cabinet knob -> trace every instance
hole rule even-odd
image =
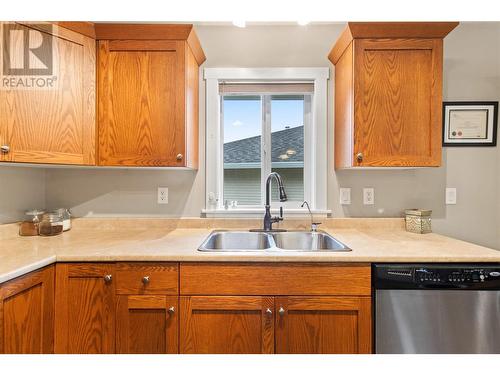
[[[175,308],[176,307],[172,306],[168,308],[168,312],[172,314],[175,313]]]
[[[268,315],[272,315],[272,310],[269,308],[266,309],[266,314]]]
[[[6,154],[10,152],[10,147],[7,145],[2,145],[0,148],[1,153],[2,153]]]
[[[363,160],[363,153],[359,152],[361,153],[357,153],[356,158],[358,162],[362,162]]]
[[[107,284],[108,283],[112,281],[112,275],[110,274],[104,276],[104,280]]]
[[[144,276],[142,279],[142,283],[146,285],[147,284],[149,284],[150,280],[150,276]]]
[[[280,307],[278,311],[278,312],[280,316],[284,316],[285,312],[285,309],[282,307]]]
[[[179,162],[180,161],[183,159],[183,155],[179,153],[180,154],[177,154],[176,158]]]

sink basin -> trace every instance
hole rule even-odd
[[[322,231],[315,232],[297,231],[272,233],[260,232],[234,231],[213,231],[199,248],[198,251],[217,252],[240,252],[263,251],[271,252],[288,251],[303,251],[307,252],[316,251],[350,251],[352,250],[328,234]]]
[[[328,234],[320,231],[321,232],[288,232],[274,233],[272,236],[278,249],[288,251],[350,251],[352,250]]]
[[[274,244],[272,237],[264,233],[256,232],[234,231],[216,231],[211,233],[198,250],[201,251],[262,251],[271,248]]]

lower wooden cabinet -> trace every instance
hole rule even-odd
[[[90,353],[95,354],[115,353],[115,289],[113,281],[114,264],[77,263],[71,264],[61,263],[56,265],[56,296],[55,352],[59,354],[73,353],[80,354]]]
[[[194,269],[184,276],[178,263],[59,263],[0,285],[0,353],[108,353],[151,354],[174,353],[192,354],[311,353],[372,353],[372,314],[370,290],[369,266],[294,266],[298,279],[305,280],[304,273],[317,272],[307,287],[282,285],[293,283],[294,278],[270,279],[271,285],[236,281],[230,287],[241,295],[204,295],[202,284],[193,284],[191,275]],[[330,291],[339,292],[343,274],[352,276],[359,269],[359,274],[366,276],[353,287],[344,289],[345,295],[330,294],[308,295],[302,291],[326,290],[327,281],[335,275]],[[228,292],[228,286],[213,281],[225,277],[224,273],[211,266],[214,272],[209,290],[216,288]],[[262,265],[269,274],[283,274],[285,265]],[[250,294],[270,290],[273,283],[280,284],[272,296]],[[197,291],[197,295],[183,294],[183,289]],[[287,290],[298,291],[292,296],[282,294]],[[257,266],[253,265],[259,273],[266,274]]]
[[[53,353],[54,347],[54,267],[50,266],[41,270],[33,272],[0,285],[0,353],[11,354],[32,354]]]
[[[177,263],[61,263],[56,265],[56,309],[55,352],[60,354],[73,353],[96,353],[100,354],[115,353],[178,353],[178,290]],[[153,292],[162,293],[154,296]]]
[[[274,298],[270,297],[206,296],[180,297],[180,352],[184,354],[230,354],[264,353],[269,354],[274,353]]]
[[[362,353],[367,354],[371,353],[371,297],[301,297],[276,297],[276,353],[287,354],[347,354]]]
[[[371,297],[314,297],[304,296],[280,297],[199,296],[181,297],[180,308],[180,352],[187,354],[225,354],[229,353],[248,354],[256,353],[305,354],[340,354],[371,353]]]
[[[117,303],[116,320],[116,352],[122,354],[157,354],[168,353],[173,354],[178,353],[178,296],[130,295],[123,295],[118,297]]]

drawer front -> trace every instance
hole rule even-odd
[[[285,263],[273,264],[267,263],[180,263],[180,295],[270,295],[274,296],[285,295],[332,295],[345,296],[349,295],[364,296],[371,296],[371,273],[369,264],[349,264],[329,263],[325,264]]]
[[[116,268],[116,293],[123,295],[151,294],[172,295],[178,294],[178,263],[140,263],[117,263]]]

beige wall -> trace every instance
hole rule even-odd
[[[23,167],[16,167],[0,166],[0,223],[5,223],[17,221],[23,218],[25,211],[36,208],[39,209],[45,207],[45,170]]]
[[[500,249],[499,223],[500,201],[497,196],[500,191],[500,154],[497,148],[483,148],[445,149],[443,155],[443,167],[434,169],[375,171],[347,171],[335,172],[333,168],[333,82],[330,80],[329,119],[329,149],[328,204],[334,216],[399,216],[405,207],[422,207],[434,209],[433,222],[435,231]],[[201,81],[200,114],[200,168],[199,172],[177,171],[46,169],[47,200],[47,206],[70,206],[77,216],[90,215],[188,216],[193,217],[199,216],[205,200],[204,139],[204,85]],[[343,28],[343,25],[316,25],[307,27],[291,26],[252,26],[242,29],[229,26],[198,26],[197,31],[207,56],[204,67],[232,67],[331,66],[325,57]],[[444,100],[500,100],[500,23],[469,23],[461,25],[447,37],[445,44]],[[352,206],[338,205],[338,186],[352,188]],[[444,190],[447,185],[458,189],[458,203],[454,206],[444,206]],[[156,190],[158,186],[169,186],[170,204],[161,206],[156,204]],[[375,187],[375,206],[363,206],[361,197],[362,187]]]

